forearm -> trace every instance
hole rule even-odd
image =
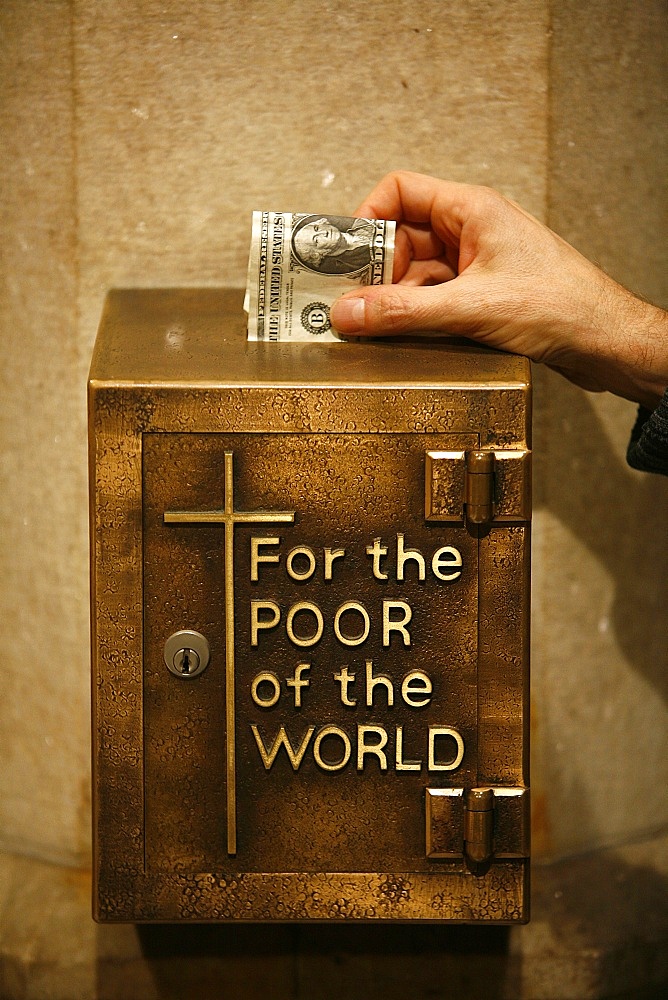
[[[607,381],[605,389],[636,402],[651,411],[657,407],[668,386],[668,313],[661,309],[636,297],[607,278],[596,312],[595,321],[601,333],[601,342],[605,351],[599,360],[601,379]]]

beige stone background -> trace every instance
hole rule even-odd
[[[495,186],[522,203],[634,291],[666,306],[666,4],[661,0],[497,0],[363,0],[199,0],[3,0],[0,4],[2,279],[0,401],[2,445],[0,611],[0,848],[72,866],[86,866],[90,844],[86,430],[84,383],[104,293],[111,286],[244,285],[251,210],[260,207],[348,212],[386,171],[399,167]],[[635,408],[621,399],[589,396],[546,371],[535,370],[535,495],[533,649],[533,771],[535,844],[539,858],[563,857],[603,845],[619,845],[665,828],[668,818],[666,555],[668,512],[667,482],[627,469],[623,455]]]

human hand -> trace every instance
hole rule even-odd
[[[443,331],[528,357],[552,368],[589,391],[609,391],[654,409],[668,385],[668,313],[633,296],[517,204],[490,189],[444,181],[405,171],[387,175],[355,212],[361,217],[397,220],[393,285],[358,287],[333,304],[331,316],[334,327],[344,335],[393,335],[418,330]]]

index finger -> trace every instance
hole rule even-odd
[[[470,199],[473,189],[468,185],[436,179],[426,175],[405,171],[396,171],[385,176],[354,213],[360,217],[392,219],[398,222],[429,223],[441,237],[458,240],[467,214],[466,205]]]

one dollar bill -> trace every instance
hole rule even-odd
[[[334,341],[339,339],[330,319],[330,306],[338,297],[356,286],[391,283],[394,251],[395,222],[301,213],[254,212],[246,294],[244,306],[248,314],[248,340],[260,341]]]

